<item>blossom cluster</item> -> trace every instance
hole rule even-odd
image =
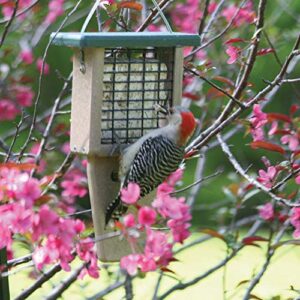
[[[189,230],[191,217],[190,210],[183,197],[177,198],[173,196],[175,184],[179,181],[182,175],[182,169],[178,169],[177,171],[170,175],[166,182],[165,182],[158,187],[156,196],[151,206],[142,206],[135,204],[140,195],[140,190],[138,185],[134,183],[129,183],[127,188],[122,189],[121,200],[128,205],[134,205],[137,209],[136,215],[129,213],[123,217],[117,225],[121,230],[124,236],[128,241],[132,249],[132,254],[123,257],[120,262],[121,267],[131,275],[135,275],[138,270],[145,272],[157,270],[158,268],[163,269],[173,260],[173,246],[177,243],[182,243],[190,234]],[[146,237],[145,239],[144,252],[137,252],[137,244],[143,233]],[[163,222],[169,229],[167,232],[159,230],[159,227],[155,228],[154,225]]]
[[[97,259],[93,243],[88,239],[82,239],[81,236],[85,229],[85,224],[81,221],[60,216],[50,205],[51,199],[51,195],[42,195],[43,183],[43,179],[39,180],[30,176],[29,170],[33,167],[31,164],[20,164],[8,163],[0,166],[0,213],[1,217],[0,222],[0,249],[6,247],[10,258],[12,258],[12,244],[16,235],[22,235],[28,244],[32,246],[33,252],[32,257],[37,269],[41,270],[45,265],[59,262],[62,268],[67,271],[70,270],[70,263],[74,257],[74,253],[77,252],[79,258],[86,262],[86,269],[83,270],[81,276],[87,273],[91,276],[97,278],[99,274],[97,263]],[[79,190],[75,188],[76,193]]]
[[[260,169],[258,172],[257,180],[267,188],[271,189],[279,182],[288,176],[293,179],[295,187],[300,184],[299,166],[300,167],[298,156],[300,148],[300,138],[297,127],[298,118],[297,113],[300,108],[296,105],[292,105],[290,109],[289,115],[278,113],[266,113],[262,111],[260,104],[255,104],[253,108],[253,114],[250,120],[250,130],[253,140],[251,146],[256,149],[262,149],[273,152],[277,152],[281,155],[281,159],[277,161],[274,166],[266,157],[262,159],[266,169]],[[288,217],[294,228],[294,238],[300,238],[300,219],[299,208],[293,208],[289,216],[284,206],[268,202],[259,208],[259,213],[260,217],[267,221],[278,220],[283,223]],[[281,196],[291,200],[297,196],[297,192],[286,194],[281,192]]]

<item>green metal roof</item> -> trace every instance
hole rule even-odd
[[[156,32],[99,32],[95,33],[63,32],[51,34],[51,39],[54,38],[52,42],[56,45],[81,48],[88,47],[98,47],[102,48],[111,47],[125,47],[130,48],[147,47],[151,46],[156,47],[165,47],[188,46],[198,46],[200,42],[199,35],[194,34],[180,33]]]

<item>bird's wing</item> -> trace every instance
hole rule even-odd
[[[145,196],[165,180],[172,172],[176,171],[182,161],[184,154],[184,148],[177,145],[167,138],[161,135],[155,137],[151,137],[144,141],[136,155],[133,161],[129,171],[124,181],[123,187],[127,186],[130,181],[139,184],[141,191],[141,197]]]

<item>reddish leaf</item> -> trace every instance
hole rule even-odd
[[[300,106],[296,104],[292,104],[294,105],[291,105],[290,110],[290,114],[293,115],[300,107]]]
[[[224,241],[225,241],[225,237],[221,234],[214,230],[210,229],[203,229],[199,231],[201,232],[209,235],[223,240]]]
[[[258,236],[249,236],[251,237],[247,237],[242,240],[242,243],[246,245],[252,245],[255,243],[253,242],[262,241],[268,241],[268,239]]]
[[[134,1],[123,1],[125,2],[118,3],[118,7],[121,8],[126,8],[135,10],[140,11],[141,11],[143,7],[142,4],[138,3]]]
[[[224,97],[225,96],[224,93],[223,93],[215,88],[213,87],[209,89],[207,93],[207,95],[206,93],[208,99],[212,99],[220,97]]]
[[[60,173],[56,173],[52,175],[45,176],[41,179],[40,183],[42,187],[45,186],[46,186],[56,179],[62,176],[64,174]]]
[[[199,154],[199,150],[192,150],[190,151],[184,155],[184,159],[186,159],[190,158]]]
[[[245,40],[241,38],[233,38],[228,40],[223,44],[229,45],[227,44],[230,44],[240,42],[245,42]]]
[[[285,154],[285,150],[282,147],[278,146],[278,145],[263,141],[255,141],[257,142],[253,142],[250,144],[253,149],[263,149],[275,152],[278,152],[282,154]]]
[[[253,294],[250,294],[249,297],[249,299],[264,300],[263,299]]]
[[[189,92],[185,92],[184,94],[183,92],[183,97],[189,98],[190,100],[197,101],[199,100],[199,96]]]
[[[37,205],[40,205],[48,203],[50,200],[53,200],[53,196],[49,195],[44,195],[40,197],[35,201],[36,206]]]
[[[276,120],[285,122],[290,123],[291,123],[291,118],[286,115],[279,113],[268,113],[267,115],[269,123],[270,122],[271,122]]]
[[[30,171],[37,168],[37,165],[32,163],[20,163],[20,164],[12,162],[7,162],[9,163],[0,163],[0,168],[13,168],[17,169],[21,171]]]
[[[275,52],[274,49],[270,48],[264,48],[262,49],[257,52],[257,56],[260,56]]]
[[[173,274],[177,274],[175,272],[170,269],[165,267],[161,267],[160,270],[164,272],[168,272]]]
[[[221,76],[217,76],[213,77],[213,79],[224,83],[228,84],[228,85],[233,87],[234,86],[234,82],[231,80],[225,77]]]
[[[243,280],[239,282],[236,287],[238,287],[244,284],[249,282],[249,280]]]

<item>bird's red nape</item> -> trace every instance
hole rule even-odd
[[[196,127],[196,121],[193,114],[190,112],[181,112],[182,121],[181,125],[180,136],[180,144],[184,145],[191,136],[193,133]]]

